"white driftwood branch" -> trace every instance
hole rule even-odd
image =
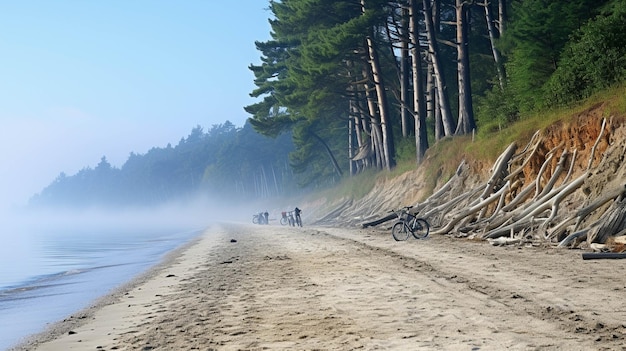
[[[603,122],[602,123],[600,132],[592,148],[588,162],[587,166],[587,170],[591,169],[592,164],[596,149],[604,133],[605,128],[606,124],[606,118],[603,118]]]
[[[507,191],[510,183],[507,182],[498,192],[494,193],[489,197],[478,204],[465,210],[447,223],[447,225],[434,231],[433,234],[444,234],[450,232],[455,225],[459,222],[466,217],[479,211],[485,206],[499,199],[501,193]]]

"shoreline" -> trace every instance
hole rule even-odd
[[[170,266],[183,255],[183,253],[201,241],[207,229],[204,229],[197,235],[164,255],[159,262],[140,273],[130,280],[122,284],[96,299],[86,307],[79,310],[67,316],[63,319],[52,323],[47,326],[40,332],[25,337],[16,344],[9,347],[6,351],[28,351],[67,335],[75,329],[83,326],[91,321],[96,313],[107,306],[119,303],[121,299],[131,291],[139,287],[148,281],[158,276],[159,272]]]

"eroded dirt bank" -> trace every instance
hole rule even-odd
[[[524,244],[528,241],[578,247],[581,243],[588,248],[593,243],[605,244],[607,237],[626,234],[626,205],[623,200],[626,187],[626,127],[623,116],[605,116],[607,106],[598,104],[565,121],[559,121],[546,128],[513,143],[494,161],[476,160],[463,153],[455,153],[459,166],[455,172],[435,167],[428,156],[423,165],[398,177],[380,180],[371,192],[361,199],[342,199],[312,203],[309,210],[316,214],[308,220],[321,225],[359,226],[372,220],[386,216],[389,210],[413,204],[431,224],[434,233],[454,236],[484,239],[494,239],[509,235],[512,242]],[[437,184],[433,190],[424,185],[433,182]]]

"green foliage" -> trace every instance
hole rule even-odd
[[[347,135],[345,116],[348,110],[346,92],[351,88],[345,58],[352,55],[363,37],[369,16],[360,16],[360,1],[337,2],[328,0],[285,0],[280,2],[270,1],[275,19],[271,21],[274,39],[265,43],[256,43],[264,56],[262,66],[251,66],[256,78],[255,83],[258,87],[251,95],[264,98],[261,102],[245,107],[246,111],[252,114],[251,124],[260,133],[274,137],[285,131],[293,131],[294,140],[297,150],[289,156],[294,172],[301,174],[301,185],[323,184],[337,179],[337,167],[333,166],[333,159],[341,161],[341,167],[347,166],[347,157],[342,144],[343,136]],[[320,140],[327,145],[328,149],[320,146]]]
[[[575,33],[565,49],[558,68],[543,89],[547,97],[549,104],[564,105],[589,97],[590,95],[615,83],[623,81],[626,77],[626,26],[626,3],[619,2],[607,13],[601,14]]]
[[[624,83],[623,83],[610,89],[605,90],[591,97],[596,97],[601,101],[608,101],[611,103],[607,106],[605,118],[613,115],[626,115],[626,94],[624,94],[625,89]]]
[[[503,47],[507,49],[506,53],[508,58],[506,66],[509,79],[509,86],[519,110],[523,113],[530,111],[545,104],[542,87],[556,70],[560,55],[568,40],[570,35],[589,19],[593,15],[594,10],[607,1],[589,0],[563,1],[540,0],[513,1],[513,18],[509,30],[503,39]]]
[[[318,187],[336,183],[340,178],[332,164],[332,157],[338,162],[341,169],[347,169],[348,165],[347,148],[337,143],[338,140],[342,140],[341,135],[347,134],[347,127],[344,119],[328,119],[325,124],[320,121],[304,122],[297,125],[293,131],[293,139],[296,149],[289,156],[291,165],[294,173],[299,174],[299,183],[302,187],[309,186]],[[324,144],[330,148],[332,155],[330,155]]]
[[[476,110],[476,120],[479,133],[487,133],[500,130],[508,126],[519,118],[518,108],[514,98],[511,93],[510,89],[501,90],[497,85],[491,91],[487,91],[485,95],[477,98]]]
[[[485,12],[482,6],[471,7],[470,16],[471,14],[471,31],[469,32],[470,50],[470,65],[472,94],[475,96],[482,96],[485,92],[490,90],[494,85],[498,85],[497,72],[493,56],[491,50],[491,45],[485,22]],[[456,77],[456,72],[452,72]],[[455,85],[458,84],[455,79]],[[491,1],[492,5],[495,2]]]
[[[416,149],[415,140],[413,136],[408,138],[399,138],[395,148],[396,154],[396,160],[398,163],[398,165],[406,161],[411,161],[415,166],[416,156]]]

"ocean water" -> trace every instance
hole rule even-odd
[[[52,323],[59,321],[88,306],[97,299],[142,273],[157,263],[170,251],[186,243],[201,233],[204,225],[200,221],[181,218],[173,220],[163,212],[144,211],[140,213],[110,214],[89,213],[54,215],[3,216],[4,220],[0,226],[0,351],[14,346],[28,336],[43,331]]]

